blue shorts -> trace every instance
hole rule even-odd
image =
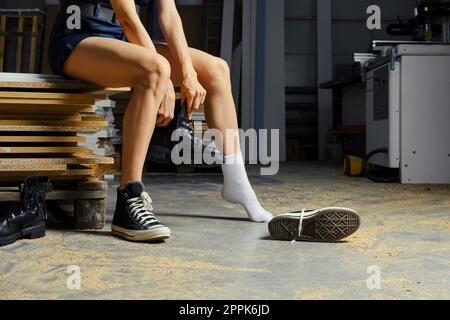
[[[57,16],[50,38],[50,41],[48,50],[49,58],[49,63],[54,73],[60,75],[70,78],[63,71],[63,67],[65,62],[76,47],[82,40],[91,37],[100,37],[116,39],[124,41],[128,41],[120,25],[114,23],[104,19],[96,17],[81,15],[81,29],[77,29],[71,30],[67,28],[66,20],[70,16],[61,10]]]

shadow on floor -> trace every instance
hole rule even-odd
[[[171,217],[190,218],[206,219],[221,220],[237,221],[242,222],[252,222],[247,218],[232,217],[220,216],[208,216],[204,215],[186,214],[168,213],[164,212],[160,212],[156,215],[159,216]]]

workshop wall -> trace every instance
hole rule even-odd
[[[383,40],[387,38],[385,31],[387,25],[396,21],[398,16],[405,18],[413,18],[415,0],[398,0],[394,1],[386,0],[333,0],[333,61],[335,65],[353,63],[353,52],[366,52],[372,40],[379,39]],[[311,87],[317,86],[317,19],[316,0],[286,0],[285,31],[286,42],[286,86]],[[366,28],[366,8],[372,4],[379,5],[382,11],[382,31],[371,31]]]

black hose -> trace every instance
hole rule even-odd
[[[363,162],[362,169],[362,175],[375,182],[382,183],[394,183],[399,181],[399,176],[391,177],[376,176],[370,173],[368,169],[369,161],[372,157],[378,154],[386,154],[389,152],[388,148],[381,148],[373,150],[367,154]]]

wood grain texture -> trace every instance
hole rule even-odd
[[[0,120],[0,126],[6,125],[27,126],[65,126],[72,127],[76,126],[85,127],[108,127],[108,121],[65,121],[51,120],[47,121],[43,120],[26,120],[20,119],[18,120]]]
[[[64,157],[44,158],[40,157],[32,158],[0,158],[0,167],[4,165],[30,166],[39,165],[43,167],[50,165],[61,164],[81,164],[85,165],[94,164],[113,164],[115,159],[108,157],[102,157],[94,155],[72,154],[71,157]]]
[[[25,142],[38,143],[46,143],[44,142],[53,143],[68,143],[85,142],[87,137],[77,136],[0,136],[0,142],[7,142],[12,143],[17,142],[21,143]]]
[[[31,99],[35,100],[40,99],[49,99],[62,100],[79,101],[83,101],[88,102],[98,100],[103,100],[106,98],[105,95],[99,94],[85,94],[63,93],[41,92],[27,92],[5,91],[0,91],[0,98],[12,98]]]
[[[2,176],[4,172],[6,176],[7,174],[5,172],[12,172],[13,175],[19,172],[41,171],[63,171],[67,170],[67,165],[63,164],[59,164],[47,165],[44,167],[35,164],[33,165],[22,166],[14,165],[2,165],[0,172],[0,176],[1,174]]]
[[[30,132],[96,132],[102,129],[102,127],[97,127],[75,126],[49,126],[17,125],[0,125],[0,131],[7,131]]]
[[[46,200],[63,200],[86,199],[102,199],[106,198],[107,192],[105,191],[85,191],[63,190],[55,190],[50,192],[46,196]],[[4,192],[0,192],[0,201],[19,201],[19,196],[20,196],[19,192],[8,192],[2,191]]]
[[[74,176],[90,176],[93,172],[93,170],[89,168],[83,169],[73,169],[53,170],[39,170],[17,171],[18,172],[10,171],[0,171],[0,179],[7,177],[16,178],[20,178],[29,176],[42,175],[51,177],[60,176],[67,176],[65,177]]]
[[[60,146],[56,147],[17,147],[13,146],[9,147],[5,146],[4,147],[0,146],[0,154],[3,153],[19,154],[20,153],[24,154],[33,153],[75,153],[92,154],[92,152],[89,148],[85,147],[64,147]]]
[[[53,113],[57,114],[66,113],[91,112],[93,111],[93,105],[73,105],[69,103],[61,104],[51,104],[47,105],[43,104],[38,107],[36,105],[24,103],[25,104],[12,104],[4,103],[0,102],[0,113],[7,113],[11,114],[22,113]]]

